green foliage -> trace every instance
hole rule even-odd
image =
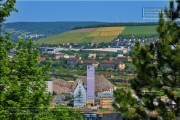
[[[73,108],[62,105],[56,105],[55,108],[51,109],[49,114],[51,114],[49,118],[49,119],[62,120],[84,120],[82,115],[81,115],[79,111],[73,109]]]
[[[65,96],[64,101],[69,101],[73,99],[73,97],[69,96]]]
[[[156,30],[156,26],[127,26],[122,33],[122,35],[133,35],[131,36],[136,35],[152,35],[157,34]]]
[[[175,20],[179,17],[180,6],[180,2],[176,1],[177,9],[174,8],[174,2],[170,0],[170,9],[165,9],[167,18],[169,18],[166,22],[162,13],[160,13],[159,18],[159,22],[156,30],[157,30],[159,37],[159,41],[142,46],[139,42],[137,42],[133,51],[133,63],[135,67],[135,71],[137,75],[131,82],[131,86],[134,92],[133,92],[143,103],[143,111],[146,115],[139,113],[137,108],[134,106],[135,112],[130,114],[136,114],[142,118],[146,119],[146,116],[148,116],[152,119],[157,119],[158,116],[160,116],[164,119],[169,119],[174,120],[178,116],[180,116],[180,94],[178,93],[180,86],[180,61],[179,56],[180,50],[180,46],[179,42],[180,38],[180,27],[176,24]],[[121,98],[127,95],[122,91],[115,95],[116,103],[119,103],[120,108],[118,107],[119,111],[125,116],[129,117],[129,112],[132,112],[127,108],[131,107],[131,103],[126,102],[127,100]],[[168,102],[164,102],[161,98],[162,96],[167,97],[169,101],[173,101],[177,104],[173,107],[168,107],[173,105]],[[124,109],[120,107],[126,105]],[[132,96],[129,96],[129,99],[132,99]],[[154,114],[150,114],[153,110]],[[121,97],[117,98],[119,94]],[[154,103],[157,102],[157,104]],[[133,116],[135,118],[137,117]]]
[[[14,6],[16,2],[15,0],[10,0],[4,1],[6,0],[0,0],[1,4],[0,2],[0,9],[1,7],[0,12],[0,23],[2,24],[5,20],[5,18],[10,16],[10,12],[15,11],[17,11],[16,7],[15,9]]]
[[[127,26],[153,26],[157,25],[157,22],[144,22],[146,23],[142,22],[143,23],[135,22],[128,22],[124,23],[125,22],[121,23],[106,23],[102,24],[102,23],[91,25],[86,26],[78,27],[73,28],[72,30],[86,28],[92,28],[107,27],[112,27]]]
[[[139,115],[144,116],[145,116],[144,107],[143,109],[142,105],[138,105],[136,101],[136,98],[132,97],[132,95],[131,91],[126,91],[123,89],[116,89],[118,90],[114,91],[115,103],[113,103],[114,108],[118,111],[120,111],[120,112],[125,118],[132,119],[137,119],[137,120],[141,118]]]
[[[39,66],[39,60],[38,62],[39,53],[36,44],[31,40],[26,41],[24,40],[19,40],[18,43],[14,44],[9,40],[10,35],[6,34],[5,36],[0,36],[0,66],[1,64],[0,71],[0,119],[3,120],[34,120],[32,119],[38,120],[57,119],[64,120],[68,118],[74,120],[79,119],[83,119],[79,112],[67,107],[66,111],[56,111],[56,108],[52,109],[49,108],[52,97],[51,93],[46,92],[46,86],[45,81],[49,78],[47,70],[50,64]],[[8,0],[1,4],[0,5],[4,6],[1,12],[0,10],[1,18],[0,16],[1,23],[6,19],[4,18],[9,16],[11,11],[15,10],[13,7],[16,1],[12,0]],[[14,54],[14,58],[8,58],[8,54]],[[57,108],[61,110],[61,106]]]
[[[70,51],[72,50],[64,51],[64,50],[60,52],[63,53],[70,55],[73,55],[77,52],[75,51]]]
[[[3,87],[0,94],[1,98],[1,109],[0,111],[3,111],[6,117],[6,119],[26,119],[35,117],[39,115],[40,113],[32,110],[29,108],[33,108],[44,107],[48,108],[49,104],[52,99],[51,95],[50,94],[45,92],[46,85],[44,81],[48,79],[47,68],[50,65],[46,65],[41,67],[38,66],[38,58],[39,54],[36,45],[32,42],[34,41],[24,41],[22,40],[10,47],[16,47],[16,54],[12,59],[8,59],[7,54],[1,54],[1,64],[5,64],[5,66],[1,67],[3,71],[0,72],[2,76],[1,77],[1,85],[3,85]],[[0,50],[3,50],[3,46],[2,48],[3,43],[1,41],[1,48]],[[2,53],[7,53],[9,52],[4,50]],[[25,112],[23,116],[22,112]],[[23,108],[27,108],[28,109],[23,109]]]

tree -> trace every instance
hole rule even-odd
[[[179,41],[180,39],[180,28],[175,22],[178,18],[180,14],[180,1],[177,1],[177,6],[175,10],[174,5],[174,1],[170,1],[170,9],[165,8],[166,18],[167,16],[167,21],[165,21],[162,11],[159,16],[159,20],[157,28],[157,31],[159,35],[159,40],[154,43],[147,44],[143,46],[138,42],[137,42],[133,51],[133,63],[135,67],[136,76],[131,82],[132,91],[128,91],[127,95],[128,94],[132,92],[133,96],[136,96],[137,101],[135,102],[139,104],[139,107],[143,107],[142,111],[139,113],[137,108],[128,102],[121,104],[118,107],[115,103],[114,105],[117,110],[122,108],[124,104],[128,107],[127,111],[119,111],[128,118],[127,112],[134,110],[136,111],[133,118],[143,119],[147,119],[147,117],[151,119],[157,119],[157,117],[161,117],[165,119],[172,119],[170,120],[176,119],[177,116],[180,116],[180,61],[179,57],[180,53],[180,45]],[[123,90],[114,91],[114,95],[117,103],[123,103],[124,99],[118,99],[118,94],[115,94],[119,91],[124,92]],[[127,94],[121,94],[121,98],[123,98]],[[165,97],[169,100],[167,101],[162,99]],[[132,96],[128,99],[133,99]]]
[[[4,36],[0,36],[0,94],[0,120],[16,120],[23,119],[21,120],[44,119],[42,120],[51,119],[63,119],[67,117],[70,117],[74,119],[82,119],[80,113],[69,108],[65,111],[56,111],[55,113],[56,107],[50,109],[50,103],[52,99],[52,95],[46,91],[46,86],[45,82],[49,77],[47,69],[51,64],[45,64],[47,65],[40,66],[38,61],[39,53],[37,46],[34,41],[30,40],[26,41],[24,40],[20,40],[16,43],[12,43],[9,38],[10,37],[9,33]],[[16,11],[15,7],[14,9],[15,0],[9,0],[3,1],[1,0],[0,8],[1,6],[0,12],[0,18],[1,26],[5,19],[5,18],[9,16],[11,11]],[[8,55],[14,53],[14,57],[9,59]],[[61,110],[61,107],[57,108]],[[59,115],[62,118],[58,118]]]

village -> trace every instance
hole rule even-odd
[[[50,104],[62,104],[71,106],[76,109],[81,110],[84,114],[85,118],[93,118],[102,116],[106,113],[116,113],[112,105],[114,101],[113,92],[119,86],[112,80],[115,76],[110,73],[114,73],[113,71],[120,73],[126,69],[132,72],[134,68],[132,64],[128,66],[132,66],[127,68],[124,62],[132,63],[132,58],[129,56],[123,56],[123,54],[126,54],[131,50],[126,48],[115,48],[93,49],[82,49],[82,50],[62,48],[48,47],[40,47],[39,49],[41,52],[41,56],[39,57],[39,61],[42,62],[49,60],[53,60],[55,62],[62,59],[65,59],[64,65],[66,65],[70,70],[67,76],[62,72],[60,71],[64,71],[60,69],[55,73],[51,72],[51,79],[46,82],[47,86],[46,91],[51,93],[55,95],[53,100]],[[82,69],[85,74],[81,75],[71,76],[71,74],[76,68]],[[116,82],[124,85],[121,88],[128,89],[127,84],[128,79],[123,79],[119,80],[122,82]],[[73,55],[68,55],[68,51],[73,51],[71,50],[75,51]],[[81,56],[77,54],[79,50],[82,53]],[[85,53],[87,55],[84,59],[83,57]],[[101,72],[109,70],[112,72]],[[66,67],[62,68],[66,70]],[[101,53],[97,53],[97,51],[100,52]],[[107,55],[110,53],[112,55]],[[56,67],[59,65],[57,63]],[[74,79],[70,78],[73,77]],[[67,79],[62,79],[65,78]]]

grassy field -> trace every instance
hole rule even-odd
[[[73,30],[59,34],[55,35],[45,38],[38,40],[38,43],[41,44],[43,43],[48,44],[54,44],[65,43],[69,43],[74,42],[72,43],[89,42],[109,42],[116,38],[121,34],[122,35],[152,35],[157,34],[156,30],[156,26],[128,26],[126,27],[109,27],[93,28],[89,28]]]
[[[73,30],[66,32],[65,32],[61,34],[54,35],[49,37],[38,40],[38,43],[41,44],[43,43],[48,44],[54,44],[63,43],[67,43],[74,42],[72,43],[87,42],[109,42],[116,38],[119,34],[121,34],[125,27],[103,27],[101,28],[89,28],[83,29]]]
[[[156,26],[128,26],[123,30],[122,35],[146,35],[157,34],[156,30]]]

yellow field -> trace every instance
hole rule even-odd
[[[93,37],[100,36],[101,32],[99,31],[95,31],[91,32],[88,36],[89,37]]]
[[[125,27],[101,27],[103,28],[98,28],[94,31],[93,31],[87,36],[90,37],[105,36],[112,36],[121,34]]]

